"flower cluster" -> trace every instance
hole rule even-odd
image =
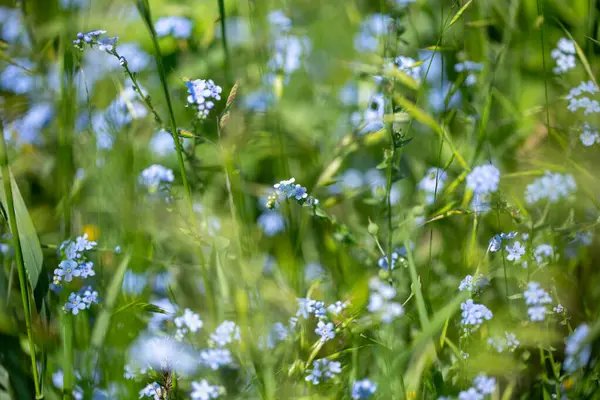
[[[484,287],[489,285],[489,280],[484,275],[481,274],[476,278],[468,274],[460,283],[459,288],[458,286],[459,291],[463,291],[474,292],[477,294],[481,293]]]
[[[145,187],[151,193],[155,193],[168,190],[174,179],[174,174],[172,170],[158,164],[154,164],[142,171],[139,177],[139,183]]]
[[[497,191],[500,179],[500,172],[496,167],[491,164],[485,164],[474,168],[466,177],[467,188],[471,190],[478,195],[487,195]]]
[[[462,316],[461,324],[463,327],[465,333],[469,333],[475,331],[482,324],[484,320],[490,320],[493,316],[492,312],[485,306],[481,304],[474,303],[472,299],[468,299],[461,304]]]
[[[443,190],[447,177],[447,173],[443,169],[437,168],[430,168],[425,176],[419,183],[419,189],[425,192],[427,204],[433,204],[435,196]]]
[[[73,292],[69,295],[67,303],[64,305],[64,309],[66,312],[70,312],[74,315],[78,314],[80,310],[89,309],[93,303],[98,304],[98,292],[93,290],[91,286],[89,286],[81,289],[78,294]]]
[[[510,240],[514,239],[517,235],[519,233],[515,232],[510,232],[508,233],[501,233],[491,238],[489,242],[488,249],[491,252],[496,252],[501,249],[502,242],[505,240]]]
[[[545,262],[550,260],[553,257],[554,251],[552,246],[544,243],[537,246],[534,250],[533,256],[538,264],[541,264]]]
[[[313,206],[318,204],[318,200],[308,195],[306,188],[298,184],[295,184],[295,178],[290,178],[292,179],[282,181],[274,185],[275,192],[269,195],[265,206],[269,209],[274,209],[278,203],[285,199],[293,199],[301,205]]]
[[[198,118],[203,119],[207,119],[210,110],[214,108],[215,104],[214,102],[221,99],[220,94],[222,92],[222,88],[214,83],[212,80],[197,79],[187,81],[186,83],[188,95],[187,99],[188,103],[195,106],[198,111]]]
[[[387,32],[391,19],[388,15],[374,14],[369,16],[361,23],[359,31],[355,37],[354,44],[355,49],[360,52],[368,52],[377,51],[379,47],[381,37]]]
[[[391,254],[391,268],[389,265],[389,259],[388,255],[382,256],[378,261],[378,266],[385,270],[392,270],[396,267],[396,263],[399,262],[403,263],[406,259],[406,248],[396,248]]]
[[[200,351],[200,363],[205,366],[213,370],[218,370],[220,367],[232,365],[233,361],[232,355],[229,349],[223,348],[213,348],[211,349],[207,349]]]
[[[553,49],[551,53],[551,57],[555,60],[557,65],[552,71],[556,74],[562,74],[567,72],[570,70],[575,68],[576,64],[576,57],[575,59],[576,50],[574,42],[565,38],[561,38],[557,44],[557,48]]]
[[[166,392],[164,388],[156,382],[152,382],[145,387],[139,391],[139,398],[147,397],[152,398],[155,400],[159,400],[163,399]]]
[[[96,242],[88,240],[88,234],[78,237],[74,240],[69,239],[65,241],[59,246],[58,255],[61,260],[57,269],[54,270],[53,284],[58,287],[64,282],[71,282],[74,277],[80,277],[84,279],[90,276],[94,276],[93,263],[86,258],[84,251],[91,250],[98,244]]]
[[[488,377],[484,374],[479,374],[473,381],[473,386],[465,391],[460,391],[458,398],[460,400],[482,400],[485,396],[490,395],[494,393],[496,389],[496,379],[492,377]]]
[[[328,313],[334,316],[340,315],[348,306],[347,302],[338,301],[328,306],[326,306],[324,302],[308,298],[297,298],[298,308],[296,313],[296,317],[300,317],[306,319],[312,315],[319,320],[316,327],[315,332],[319,337],[321,342],[325,342],[334,338],[335,336],[335,325],[331,322],[328,321]]]
[[[581,142],[584,146],[589,147],[596,143],[600,143],[600,136],[597,130],[588,123],[584,123],[579,137]]]
[[[552,203],[556,203],[561,199],[566,199],[577,190],[577,185],[572,175],[569,174],[553,173],[546,171],[545,175],[537,179],[526,187],[525,197],[527,204],[534,204],[545,199]]]
[[[192,381],[191,386],[192,390],[191,395],[191,400],[206,400],[215,399],[225,392],[225,390],[223,387],[215,385],[210,385],[204,378],[200,382]]]
[[[138,120],[144,118],[148,115],[148,111],[142,102],[138,93],[134,88],[132,82],[127,81],[124,88],[106,109],[94,111],[91,122],[92,127],[97,136],[97,147],[101,149],[109,149],[113,146],[115,136],[122,128],[131,124],[134,120]]]
[[[222,322],[210,336],[211,341],[219,347],[223,347],[230,343],[232,343],[235,341],[240,342],[240,329],[234,322],[226,320]]]
[[[394,319],[403,315],[404,313],[404,307],[399,303],[392,301],[396,295],[396,289],[393,287],[383,282],[377,278],[372,278],[369,283],[369,287],[371,291],[367,308],[369,312],[377,314],[382,323],[391,323]]]
[[[185,308],[183,315],[175,317],[173,321],[177,329],[175,337],[178,340],[183,340],[184,336],[189,332],[195,333],[203,326],[203,322],[200,318],[200,316],[189,309]]]
[[[171,35],[173,37],[177,39],[188,39],[191,35],[193,26],[192,21],[184,17],[178,16],[170,16],[164,17],[158,19],[154,26],[156,33],[158,37],[163,37]]]
[[[563,366],[564,370],[569,373],[573,373],[578,369],[586,366],[591,356],[591,344],[585,342],[589,334],[590,330],[587,324],[582,324],[576,328],[570,336],[566,340],[565,354],[566,356]]]
[[[475,73],[481,72],[483,69],[483,64],[481,63],[470,61],[464,61],[456,64],[454,68],[457,73],[466,73],[467,76],[464,83],[468,86],[472,86],[477,82],[477,78]]]
[[[585,93],[592,95],[598,93],[599,89],[592,81],[583,82],[578,86],[570,90],[570,91],[566,98],[569,101],[568,110],[575,113],[579,109],[583,109],[586,116],[590,114],[600,112],[600,105],[597,100],[594,100],[584,95]]]
[[[552,303],[552,299],[546,290],[540,287],[540,284],[536,282],[529,282],[527,288],[527,289],[524,293],[525,302],[528,307],[528,311],[529,317],[532,322],[539,321],[543,321],[547,312],[546,304]]]
[[[511,352],[516,350],[520,344],[520,342],[513,333],[505,332],[505,337],[497,336],[488,338],[488,344],[495,349],[497,352],[502,353],[506,348]]]
[[[321,381],[326,381],[333,378],[341,372],[341,363],[336,361],[331,361],[325,358],[313,361],[312,368],[307,370],[307,375],[304,379],[308,382],[310,382],[314,385],[318,385]]]
[[[95,30],[85,33],[79,32],[76,39],[72,41],[74,45],[78,50],[83,51],[86,45],[92,48],[95,46],[101,51],[105,51],[110,54],[114,54],[118,37],[108,37],[105,30]]]
[[[359,380],[354,382],[352,386],[352,391],[351,393],[352,399],[357,400],[368,399],[376,392],[377,388],[377,384],[376,384],[368,379]]]

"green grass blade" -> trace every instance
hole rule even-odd
[[[23,260],[29,281],[32,288],[36,287],[42,269],[43,259],[43,253],[32,221],[12,173],[9,173],[11,182],[13,199],[17,225],[19,229],[18,233],[21,246]],[[0,188],[0,200],[4,209],[7,210],[8,207],[6,194],[3,184]]]
[[[104,303],[104,307],[100,313],[92,331],[91,342],[92,347],[99,349],[102,347],[110,324],[110,318],[117,299],[120,293],[124,276],[131,258],[131,254],[128,252],[123,259],[116,270],[110,283],[107,289],[106,295]]]

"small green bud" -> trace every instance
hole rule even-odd
[[[372,221],[371,221],[369,217],[368,231],[371,235],[376,236],[378,235],[379,230],[379,226]]]

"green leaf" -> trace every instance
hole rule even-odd
[[[450,28],[451,26],[457,22],[466,10],[469,7],[473,0],[469,0],[468,2],[464,4],[461,8],[452,19],[446,29],[446,30]]]
[[[106,334],[109,328],[112,310],[120,293],[125,272],[126,272],[131,256],[130,252],[127,252],[114,274],[107,289],[105,298],[104,307],[100,313],[92,331],[91,342],[92,347],[98,349],[102,348]]]
[[[22,249],[24,265],[32,288],[35,289],[42,270],[43,258],[42,250],[37,236],[36,231],[24,201],[21,195],[16,182],[11,172],[10,177],[12,186],[14,206],[15,210],[16,220],[19,232],[19,238]],[[0,199],[3,209],[7,211],[7,201],[4,186],[0,184]]]

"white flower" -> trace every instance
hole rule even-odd
[[[219,325],[214,333],[210,335],[210,338],[217,346],[222,347],[234,341],[240,342],[240,330],[238,326],[234,322],[230,321],[224,321]]]
[[[196,400],[208,400],[218,398],[221,392],[223,392],[223,388],[219,386],[215,386],[211,385],[204,379],[199,382],[193,381],[191,382],[192,390],[191,395],[191,399]]]

